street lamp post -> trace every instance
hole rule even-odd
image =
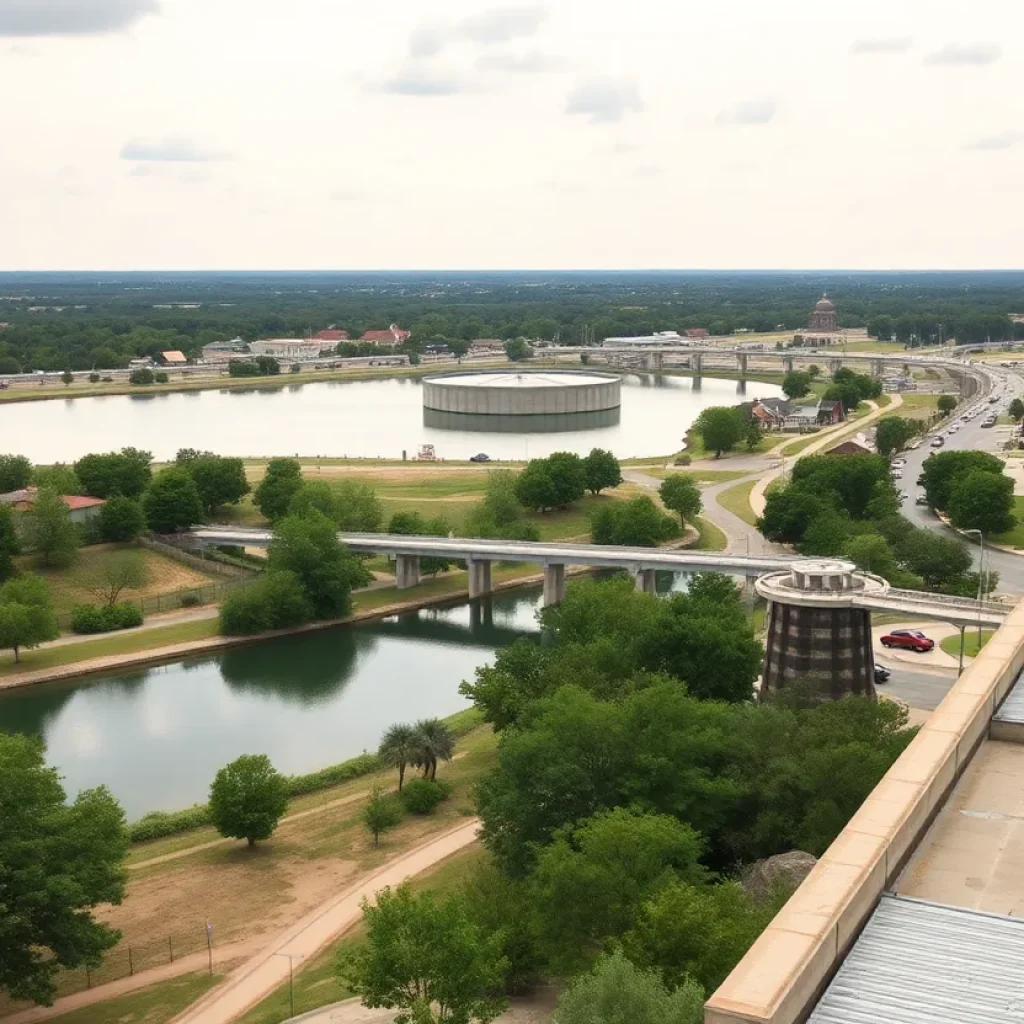
[[[275,952],[271,955],[284,957],[288,959],[289,963],[289,1019],[294,1018],[293,962],[295,958],[302,959],[302,955]]]
[[[979,561],[978,584],[978,592],[977,599],[979,604],[978,613],[978,627],[977,631],[978,647],[980,651],[982,636],[982,624],[981,619],[984,590],[984,563],[985,553],[983,532],[979,529],[968,529],[963,531],[965,534],[977,534],[979,539],[980,552]]]

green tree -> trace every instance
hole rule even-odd
[[[29,573],[9,580],[0,587],[0,649],[13,649],[15,663],[20,662],[20,649],[38,647],[41,643],[58,638],[59,631],[49,589],[41,577]]]
[[[128,447],[118,452],[86,455],[74,464],[74,471],[86,494],[101,498],[109,498],[115,495],[137,498],[146,490],[152,478],[151,453]]]
[[[318,511],[314,510],[303,516],[288,516],[278,521],[268,549],[267,567],[270,572],[286,570],[294,573],[308,598],[315,617],[321,619],[342,617],[350,611],[352,589],[367,582],[368,573],[358,558],[339,542],[335,524]]]
[[[747,450],[753,452],[759,445],[764,435],[760,425],[755,419],[751,419],[747,424],[744,439]]]
[[[463,899],[458,896],[439,897],[428,891],[415,896],[406,884],[395,890],[386,888],[377,894],[375,903],[363,902],[367,942],[339,958],[339,978],[360,995],[365,1006],[397,1009],[396,1024],[487,1024],[500,1014],[508,1002],[494,993],[499,990],[507,965],[498,935],[487,935],[470,917]]]
[[[375,847],[379,845],[380,835],[398,825],[404,816],[404,810],[402,804],[394,795],[385,793],[379,786],[375,786],[362,814],[363,823],[372,836]]]
[[[1019,398],[1014,398],[1010,403],[1008,407],[1008,414],[1014,421],[1019,423],[1024,417],[1024,402]]]
[[[827,500],[794,486],[769,490],[766,496],[764,512],[757,522],[758,528],[766,539],[780,543],[800,543],[810,526],[828,507]]]
[[[347,532],[375,532],[380,529],[384,513],[383,506],[372,487],[356,480],[342,480],[335,485],[335,490],[341,509],[341,515],[337,521],[340,530]]]
[[[288,805],[288,786],[286,778],[276,771],[266,755],[242,755],[218,771],[211,786],[209,798],[209,809],[212,822],[222,836],[246,840],[250,849],[257,841],[266,840],[273,834]]]
[[[469,340],[462,338],[451,338],[448,342],[449,351],[461,362],[462,358],[468,353],[470,345]]]
[[[855,384],[847,382],[848,383],[835,383],[826,388],[822,398],[827,401],[837,401],[842,405],[844,412],[848,413],[856,409],[862,400],[861,392]]]
[[[0,929],[0,988],[13,999],[53,1004],[58,974],[63,970],[100,965],[103,954],[116,944],[120,933],[91,917],[94,907],[122,902],[127,874],[122,864],[128,848],[123,810],[104,787],[80,792],[71,805],[67,804],[58,771],[45,765],[43,745],[36,739],[0,732],[0,770],[4,795],[0,803],[0,888],[3,892],[3,925]]]
[[[937,409],[941,415],[946,416],[950,414],[956,407],[958,403],[956,396],[948,394],[943,394],[938,397],[937,402]]]
[[[27,488],[32,480],[32,466],[28,458],[20,455],[6,454],[0,454],[0,493],[6,493]]]
[[[551,844],[541,851],[530,879],[538,912],[541,944],[549,964],[558,973],[570,973],[584,965],[602,941],[623,936],[633,925],[645,899],[676,878],[701,882],[706,874],[698,862],[703,849],[700,836],[688,825],[671,816],[633,811],[620,807],[593,816],[559,831]]]
[[[273,523],[288,514],[290,503],[302,486],[301,467],[298,460],[289,458],[274,458],[269,461],[264,477],[254,491],[254,502],[261,513]]]
[[[531,460],[516,479],[516,496],[519,502],[526,507],[541,510],[564,507],[583,497],[587,484],[587,475],[583,460],[573,453],[557,452],[546,458]]]
[[[598,495],[603,489],[616,487],[623,482],[619,462],[610,451],[593,448],[583,461],[586,480],[586,487],[591,494]]]
[[[704,408],[694,422],[691,430],[700,436],[706,450],[714,452],[717,459],[724,453],[730,451],[742,440],[746,432],[746,423],[742,413],[738,408],[721,406]]]
[[[619,950],[600,958],[590,972],[574,979],[560,998],[552,1019],[552,1024],[703,1024],[704,990],[692,980],[684,979],[678,988],[668,991],[655,972],[641,970]]]
[[[659,495],[664,505],[678,514],[682,525],[696,520],[702,510],[702,499],[700,489],[689,475],[680,473],[667,476],[663,481],[659,489]]]
[[[876,444],[879,454],[888,459],[894,454],[903,450],[911,439],[920,432],[920,422],[897,416],[881,418],[876,426]]]
[[[99,563],[79,570],[76,574],[75,583],[78,588],[85,590],[100,600],[108,607],[115,604],[124,590],[142,590],[150,583],[151,575],[143,555],[137,551],[120,551],[112,554]]]
[[[926,529],[913,529],[897,544],[897,554],[907,569],[922,578],[927,589],[934,590],[944,590],[968,573],[971,565],[971,556],[965,545],[956,539],[945,537]]]
[[[513,362],[518,362],[532,357],[533,351],[525,338],[515,338],[505,341],[504,345],[506,354],[509,360]]]
[[[65,386],[69,385],[74,382],[74,376],[69,370],[65,370],[62,374],[61,379]]]
[[[156,378],[154,372],[147,367],[142,367],[132,371],[129,375],[128,379],[130,384],[138,386],[149,386],[155,383]],[[231,366],[235,365],[232,362]]]
[[[99,521],[100,535],[103,540],[110,542],[126,542],[136,539],[146,528],[146,516],[141,505],[137,500],[116,495],[108,500],[100,507]]]
[[[415,764],[421,753],[422,744],[416,727],[406,724],[397,724],[388,728],[381,740],[378,751],[378,756],[384,764],[398,769],[398,791],[402,792],[406,767],[411,764]]]
[[[663,513],[647,495],[640,495],[627,501],[618,501],[598,507],[589,515],[592,541],[597,544],[654,547],[678,534],[678,528],[674,520]]]
[[[20,539],[14,523],[14,515],[9,505],[4,504],[0,506],[0,584],[15,572],[14,556],[20,553],[21,547]]]
[[[313,617],[313,609],[297,576],[290,571],[268,571],[261,574],[256,581],[239,590],[231,592],[221,605],[219,615],[219,630],[226,635],[251,635],[272,630],[289,628],[310,621]]]
[[[39,488],[45,487],[53,490],[62,495],[76,495],[82,493],[82,486],[71,466],[59,462],[49,466],[35,466],[32,471],[32,484]]]
[[[792,370],[785,373],[781,386],[784,394],[791,400],[801,398],[807,395],[810,391],[812,379],[809,373],[798,370]]]
[[[928,503],[932,507],[943,511],[947,509],[957,479],[978,471],[999,475],[1003,473],[1003,463],[999,458],[991,453],[971,450],[951,450],[930,455],[924,462],[922,468],[923,484]]]
[[[143,497],[142,504],[149,527],[153,532],[167,534],[182,531],[203,520],[204,515],[202,502],[194,479],[187,470],[179,466],[172,466],[157,474]]]
[[[418,721],[415,726],[415,738],[417,746],[417,753],[413,762],[424,769],[424,778],[435,779],[439,760],[450,761],[454,755],[455,738],[448,726],[438,718]]]
[[[195,482],[205,514],[207,518],[224,505],[237,504],[250,490],[242,459],[217,456],[212,453],[183,449],[178,451],[175,462],[189,472]]]
[[[895,554],[889,542],[878,534],[870,533],[852,537],[847,541],[844,554],[862,570],[879,575],[891,582],[898,569]]]
[[[63,568],[72,564],[76,558],[80,542],[78,532],[71,520],[69,507],[59,495],[48,489],[39,489],[30,508],[23,516],[25,545],[33,551],[39,564],[53,568]]]
[[[986,535],[1002,533],[1012,528],[1016,521],[1012,511],[1014,506],[1013,481],[1010,477],[979,470],[974,470],[955,479],[947,510],[952,526],[965,530],[979,530]]]
[[[866,453],[846,455],[812,455],[801,458],[792,469],[791,485],[808,494],[829,498],[854,519],[865,519],[868,504],[874,495],[876,483],[889,483],[889,466],[885,458],[875,454]]]

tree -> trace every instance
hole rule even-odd
[[[889,483],[889,465],[882,456],[869,453],[844,455],[812,455],[801,458],[793,468],[791,478],[792,486],[806,493],[832,499],[834,503],[855,519],[865,519],[867,506],[874,495],[876,483]]]
[[[923,485],[928,502],[931,507],[941,510],[947,509],[957,479],[966,476],[975,471],[982,471],[1001,476],[1003,472],[1003,463],[998,457],[986,452],[967,450],[951,450],[930,455],[924,462],[922,467]]]
[[[313,617],[313,609],[297,576],[290,571],[266,571],[253,583],[231,593],[220,606],[219,629],[224,635],[251,635],[272,630],[289,628],[310,621]]]
[[[32,550],[41,565],[56,568],[63,568],[73,564],[80,544],[78,532],[70,518],[70,510],[62,498],[54,492],[45,488],[38,491],[29,509],[23,516],[26,546]]]
[[[368,574],[361,561],[339,542],[335,525],[320,512],[313,510],[303,516],[290,515],[278,521],[268,549],[267,567],[270,572],[286,570],[294,573],[309,601],[315,617],[320,619],[341,617],[347,614],[351,605],[351,591],[367,581]]]
[[[852,537],[846,542],[845,555],[861,570],[881,576],[891,582],[898,569],[895,554],[892,547],[886,539],[878,534],[871,533]]]
[[[596,814],[558,832],[553,842],[541,851],[530,880],[538,915],[541,945],[548,962],[557,973],[569,973],[584,966],[595,947],[603,941],[622,937],[634,924],[644,901],[672,878],[702,882],[706,873],[699,863],[703,842],[693,828],[671,816],[617,808]]]
[[[134,498],[140,497],[150,483],[152,476],[151,464],[152,454],[128,446],[119,452],[86,455],[74,464],[74,471],[86,494],[105,499],[117,495]]]
[[[967,573],[971,565],[971,556],[966,546],[957,539],[945,537],[926,529],[913,529],[897,544],[897,554],[909,570],[922,578],[927,588],[931,590],[941,590]]]
[[[448,347],[451,354],[455,356],[460,363],[463,357],[468,353],[470,345],[469,340],[462,338],[451,338],[448,342]]]
[[[506,1007],[507,1000],[493,994],[500,989],[507,963],[501,952],[500,935],[487,935],[470,917],[464,900],[457,895],[440,897],[429,891],[414,895],[407,884],[395,889],[386,888],[378,893],[375,904],[363,901],[366,942],[339,958],[339,978],[361,995],[364,1006],[397,1009],[396,1024],[488,1024]]]
[[[217,456],[209,452],[197,452],[193,450],[184,449],[178,451],[175,462],[189,472],[195,482],[205,514],[208,518],[220,507],[229,504],[237,504],[250,490],[242,459]]]
[[[974,470],[966,474],[956,477],[947,509],[951,524],[960,530],[979,530],[986,535],[1002,533],[1012,528],[1016,520],[1012,513],[1014,505],[1014,484],[1010,477],[981,470]]]
[[[65,386],[69,385],[74,382],[74,376],[69,370],[65,370],[62,374],[61,379]]]
[[[692,980],[686,978],[675,990],[667,990],[655,972],[641,970],[618,950],[600,958],[590,972],[574,979],[560,998],[552,1019],[552,1024],[703,1024],[704,990]]]
[[[147,367],[141,367],[130,372],[128,379],[130,384],[138,386],[148,386],[154,384],[156,379],[153,371]]]
[[[757,522],[758,528],[765,538],[774,542],[798,544],[802,540],[810,525],[828,506],[827,500],[796,487],[791,486],[767,491],[764,512]]]
[[[516,479],[516,496],[522,505],[540,510],[564,507],[582,498],[587,487],[587,474],[583,460],[573,453],[557,452],[546,458],[531,460]]]
[[[412,762],[424,769],[424,778],[436,779],[437,766],[440,760],[451,761],[454,754],[455,739],[448,726],[438,718],[418,721],[415,726],[415,738],[417,746],[416,758]]]
[[[938,397],[937,402],[937,409],[941,415],[946,416],[950,414],[956,407],[958,403],[956,396],[948,394],[943,394]]]
[[[4,796],[0,803],[0,882],[4,903],[3,926],[0,930],[0,988],[13,999],[53,1004],[59,971],[89,966],[98,967],[104,953],[115,945],[121,936],[108,925],[94,920],[90,911],[103,904],[120,904],[127,875],[122,863],[128,848],[124,814],[105,787],[80,792],[69,806],[56,769],[45,766],[43,746],[37,739],[0,732],[0,776],[4,781]]]
[[[379,786],[375,786],[371,792],[371,796],[362,814],[364,824],[373,837],[374,847],[379,846],[379,839],[380,835],[396,826],[401,822],[404,812],[402,804],[395,796],[385,793]]]
[[[167,534],[182,531],[203,520],[204,516],[202,502],[194,479],[187,470],[179,466],[172,466],[158,473],[143,497],[142,503],[149,528],[154,532]]]
[[[0,493],[6,493],[27,488],[32,480],[32,465],[28,458],[20,455],[6,454],[0,454]]]
[[[398,768],[398,791],[402,791],[406,767],[410,764],[415,764],[421,752],[422,746],[416,727],[405,724],[395,724],[387,730],[381,740],[378,751],[378,756],[385,765]]]
[[[751,419],[747,424],[744,439],[748,451],[754,451],[760,443],[764,435],[760,425],[755,419]]]
[[[35,466],[32,471],[32,483],[38,488],[47,487],[62,495],[76,495],[82,493],[82,486],[71,466],[59,462],[49,466]]]
[[[274,458],[269,461],[264,477],[254,491],[254,502],[264,516],[273,523],[287,514],[292,500],[302,486],[301,468],[298,460],[289,458]]]
[[[103,540],[110,542],[126,542],[136,539],[146,528],[146,515],[140,503],[136,500],[116,495],[106,501],[100,509],[99,519],[100,535]]]
[[[209,798],[209,809],[212,822],[223,837],[246,839],[250,849],[258,841],[267,839],[273,834],[288,805],[288,781],[276,771],[266,755],[242,755],[218,771],[211,786]]]
[[[678,514],[682,525],[696,520],[702,510],[702,499],[700,489],[689,475],[680,473],[666,476],[659,489],[659,495],[664,505]]]
[[[15,568],[13,558],[21,551],[21,544],[19,536],[14,524],[14,516],[10,506],[3,503],[0,507],[0,583],[13,575]]]
[[[1010,403],[1008,407],[1008,414],[1014,421],[1019,423],[1024,417],[1024,402],[1019,398],[1014,398]]]
[[[920,425],[917,421],[897,416],[881,418],[876,428],[876,444],[879,454],[888,459],[894,454],[903,450],[908,442],[920,431]]]
[[[533,352],[526,339],[522,338],[515,338],[505,341],[504,345],[506,354],[508,359],[513,362],[517,362],[532,357]]]
[[[810,391],[812,379],[809,373],[797,370],[792,370],[785,373],[781,386],[784,394],[791,400],[801,398],[807,395]]]
[[[691,429],[701,437],[705,449],[714,452],[717,459],[724,453],[730,451],[742,440],[746,431],[746,423],[740,409],[732,407],[721,406],[705,408],[698,416]]]
[[[76,585],[97,597],[108,607],[114,605],[124,590],[140,590],[145,588],[150,580],[150,575],[146,562],[139,551],[121,551],[113,554],[97,565],[80,571],[75,578]]]
[[[663,514],[648,495],[640,495],[627,501],[619,501],[601,506],[590,513],[591,538],[594,543],[612,545],[654,547],[678,534],[678,528],[673,518]]]
[[[340,530],[346,532],[377,532],[380,528],[384,515],[383,505],[371,486],[356,480],[343,480],[334,485],[340,513],[336,521]]]
[[[844,412],[849,412],[855,409],[860,404],[862,397],[860,390],[852,383],[835,383],[826,388],[822,398],[827,401],[837,401],[842,405]]]
[[[9,580],[0,587],[0,649],[12,649],[16,663],[20,661],[20,649],[33,648],[60,635],[49,589],[42,577],[30,574],[23,574],[19,577]]]
[[[583,461],[586,480],[586,487],[591,494],[598,495],[603,489],[617,487],[622,481],[621,469],[618,461],[610,451],[593,448]]]

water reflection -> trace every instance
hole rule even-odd
[[[457,431],[526,434],[559,433],[590,430],[616,426],[621,420],[621,408],[577,413],[541,414],[528,415],[459,413],[423,408],[423,426],[437,429]]]

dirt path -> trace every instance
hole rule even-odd
[[[367,878],[337,895],[306,915],[235,971],[219,986],[174,1020],[182,1024],[229,1024],[288,978],[291,963],[306,960],[358,921],[362,912],[360,904],[364,898],[371,898],[382,888],[399,884],[409,877],[422,872],[467,846],[475,840],[479,823],[477,819],[472,820],[404,855]]]

